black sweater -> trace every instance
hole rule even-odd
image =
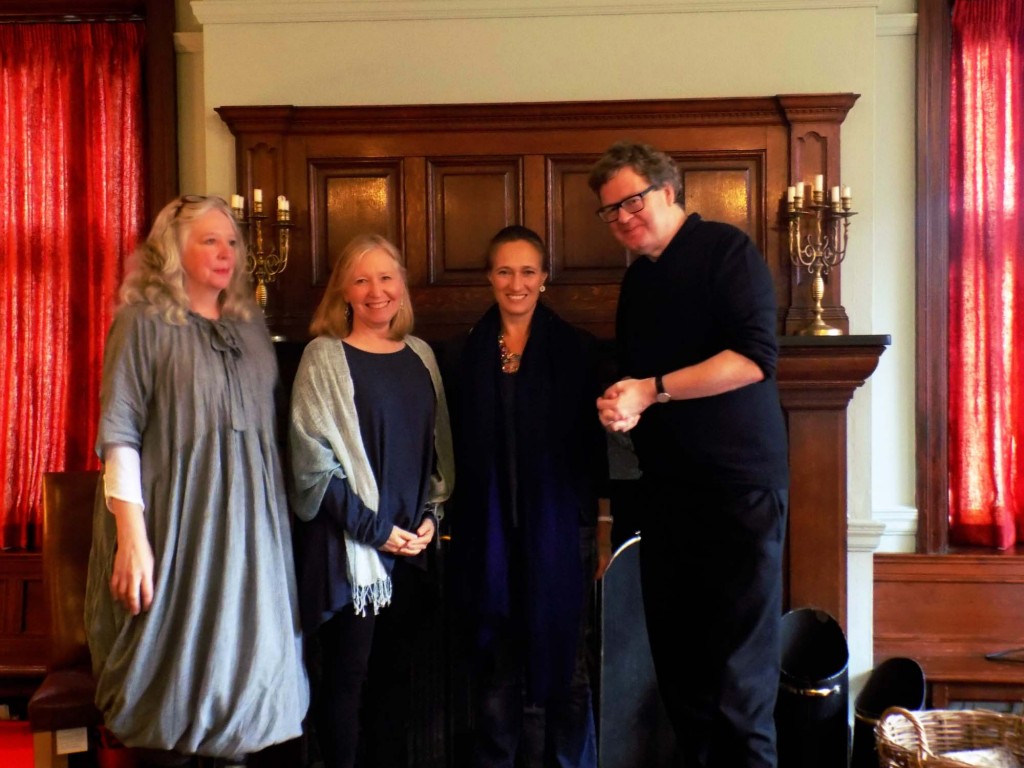
[[[764,260],[751,240],[741,231],[729,225],[705,221],[692,213],[657,261],[641,256],[629,267],[623,281],[617,316],[617,337],[622,375],[640,378],[663,374],[701,362],[725,350],[732,350],[754,361],[764,373],[763,381],[715,396],[652,405],[645,411],[632,435],[644,475],[671,483],[784,489],[788,484],[787,438],[775,379],[778,350],[775,334],[776,310],[773,283]]]

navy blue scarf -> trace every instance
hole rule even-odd
[[[459,480],[451,518],[456,579],[462,584],[479,646],[486,650],[501,632],[522,641],[528,697],[538,702],[566,690],[572,673],[586,585],[580,555],[580,519],[592,520],[594,498],[592,476],[595,434],[601,439],[594,406],[595,390],[593,356],[582,335],[541,304],[537,306],[518,372],[513,375],[518,527],[513,529],[503,484],[509,469],[499,465],[505,448],[501,385],[499,350],[500,315],[496,306],[490,309],[470,332],[460,360],[458,401],[452,409]]]

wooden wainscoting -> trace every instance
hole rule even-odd
[[[27,697],[38,685],[44,674],[49,651],[49,617],[43,582],[42,558],[39,552],[23,553],[0,552],[0,697]]]
[[[1024,663],[986,661],[985,654],[1024,646],[1024,558],[1014,553],[930,555],[904,554],[879,554],[874,557],[874,657],[876,663],[893,656],[908,656],[920,662],[926,672],[933,707],[945,707],[952,701],[1018,701],[1024,698]],[[1024,653],[1016,657],[1024,662]]]

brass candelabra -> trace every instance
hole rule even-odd
[[[799,331],[797,335],[841,335],[842,331],[824,322],[821,302],[824,295],[825,279],[845,258],[849,232],[849,218],[857,214],[852,209],[852,196],[850,187],[831,187],[829,203],[824,201],[823,175],[817,175],[806,206],[804,192],[812,185],[799,183],[787,189],[787,211],[790,258],[795,266],[804,268],[811,276],[811,297],[814,302],[814,319]]]
[[[245,199],[240,195],[233,195],[231,206],[236,219],[245,230],[247,245],[247,269],[256,281],[255,298],[261,309],[267,306],[267,284],[272,283],[287,268],[290,243],[290,230],[293,226],[290,217],[290,204],[285,196],[278,196],[276,214],[272,217],[263,211],[262,189],[254,189],[252,206],[249,215],[245,215]],[[269,221],[271,237],[267,237],[265,229]]]

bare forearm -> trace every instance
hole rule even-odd
[[[694,399],[722,394],[762,380],[765,376],[759,366],[748,358],[731,350],[725,350],[700,363],[662,374],[662,383],[665,391],[672,400]],[[644,379],[624,379],[612,385],[597,402],[600,421],[610,431],[627,431],[635,426],[642,413],[655,402],[658,395],[655,376]]]
[[[153,555],[146,528],[142,505],[110,497],[108,507],[115,517],[117,534],[117,547],[110,586],[112,595],[133,615],[149,609],[153,598]]]
[[[667,373],[663,377],[663,386],[673,400],[692,399],[719,395],[763,380],[764,374],[758,365],[745,356],[731,350],[725,350],[700,363]]]

